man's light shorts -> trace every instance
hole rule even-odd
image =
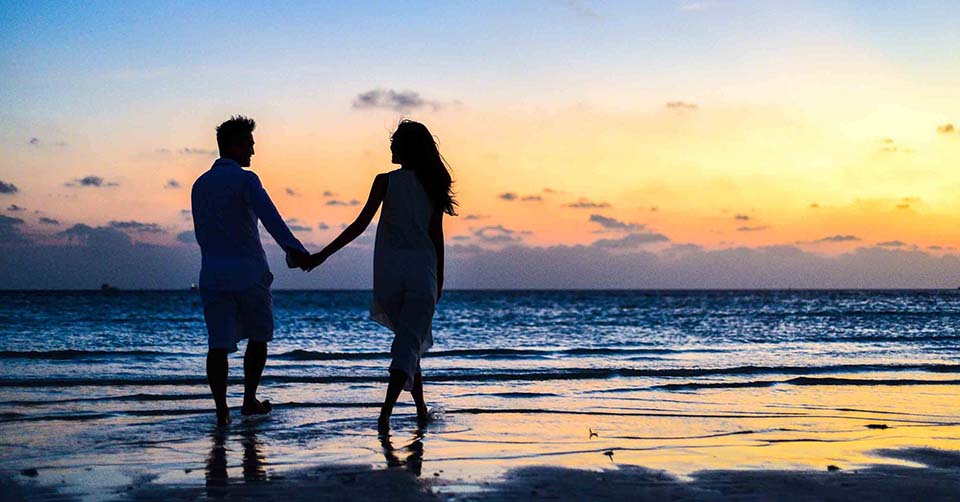
[[[273,278],[271,272],[266,272],[261,280],[242,291],[221,291],[202,289],[201,294],[208,335],[208,349],[224,349],[231,353],[238,351],[238,340],[247,339],[252,341],[267,342],[272,340],[274,328],[272,297],[270,289]]]

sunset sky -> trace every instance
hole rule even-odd
[[[0,24],[0,246],[9,248],[0,264],[12,287],[77,287],[98,278],[71,279],[53,265],[68,248],[144,243],[192,257],[189,185],[216,160],[215,126],[233,113],[257,119],[254,166],[281,212],[309,248],[319,249],[356,215],[375,173],[390,171],[388,138],[400,117],[418,120],[430,127],[453,170],[462,215],[444,222],[454,260],[461,253],[460,287],[470,287],[470,256],[509,252],[600,251],[618,260],[631,253],[662,260],[684,251],[714,260],[722,252],[788,251],[787,262],[831,264],[881,251],[901,269],[920,268],[913,282],[884,281],[884,267],[864,269],[864,280],[845,284],[814,282],[798,286],[941,286],[960,282],[960,86],[960,6],[956,2],[538,1],[503,4],[466,2],[369,4],[134,2],[1,2]],[[111,280],[133,287],[172,286],[118,270]],[[353,286],[354,282],[325,282],[322,274],[288,285],[302,287]],[[786,285],[774,269],[746,285]]]

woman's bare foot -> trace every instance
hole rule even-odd
[[[268,414],[272,410],[272,406],[269,400],[259,401],[255,400],[251,403],[245,402],[241,410],[241,415],[246,416]]]
[[[417,420],[422,424],[428,422],[430,418],[429,411],[426,405],[417,405]]]

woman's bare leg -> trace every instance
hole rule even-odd
[[[418,370],[414,377],[413,387],[411,391],[412,396],[416,404],[418,420],[422,422],[427,421],[429,417],[429,412],[424,400],[423,390],[422,373]]]
[[[378,429],[381,433],[389,431],[389,420],[400,393],[402,391],[407,379],[407,373],[397,370],[391,370],[387,391],[378,422]]]

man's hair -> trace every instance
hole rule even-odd
[[[254,119],[240,115],[236,115],[219,125],[216,129],[216,136],[219,149],[223,151],[224,147],[244,139],[252,133],[256,125]]]

